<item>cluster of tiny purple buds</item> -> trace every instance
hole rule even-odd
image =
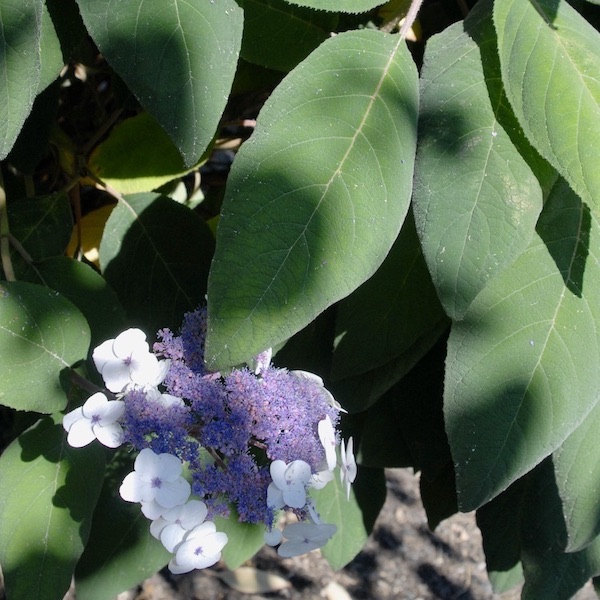
[[[178,336],[166,329],[160,331],[152,352],[142,331],[132,328],[98,346],[91,355],[109,393],[97,392],[82,405],[64,416],[63,423],[70,446],[81,447],[95,439],[114,449],[124,443],[139,451],[132,473],[126,476],[119,490],[123,500],[140,503],[143,514],[152,521],[150,531],[174,555],[168,567],[174,574],[215,565],[228,540],[226,533],[218,532],[212,519],[216,516],[228,517],[232,509],[241,522],[265,524],[265,543],[278,547],[280,556],[294,556],[324,546],[336,531],[336,526],[322,523],[313,502],[313,494],[332,481],[340,447],[339,475],[348,496],[357,471],[351,437],[346,448],[337,430],[340,408],[317,375],[299,371],[290,371],[272,366],[270,349],[256,356],[252,365],[221,374],[207,371],[204,360],[206,309],[199,309],[186,315]],[[275,525],[281,510],[290,509],[300,521],[279,530]],[[189,477],[184,477],[184,465]]]

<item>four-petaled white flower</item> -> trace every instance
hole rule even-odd
[[[123,431],[118,419],[124,414],[125,406],[124,401],[109,401],[103,393],[97,392],[88,399],[83,406],[75,409],[63,417],[63,425],[68,434],[67,441],[72,447],[82,447],[97,439],[104,445],[111,448],[115,448],[121,445],[123,438]]]
[[[296,460],[288,464],[281,460],[276,460],[271,463],[270,470],[272,481],[267,490],[267,505],[275,509],[283,508],[286,505],[292,508],[303,508],[307,502],[306,489],[311,477],[311,469],[309,464],[301,460]]]
[[[318,428],[318,435],[325,452],[328,469],[331,471],[335,468],[337,462],[336,455],[336,439],[334,427],[328,414],[323,420],[319,421],[317,428]]]
[[[146,335],[140,329],[132,328],[121,333],[115,339],[107,340],[94,349],[92,356],[97,369],[102,376],[107,388],[114,393],[118,393],[133,385],[144,387],[156,387],[163,381],[170,365],[170,360],[159,361],[155,355],[149,351],[149,346],[146,340]]]
[[[150,531],[153,536],[161,541],[163,545],[169,552],[173,552],[176,547],[183,541],[187,533],[199,525],[203,523],[206,518],[208,511],[206,504],[198,500],[189,500],[187,503],[173,508],[165,512],[158,518],[151,523]]]
[[[144,448],[136,459],[134,465],[135,470],[126,476],[120,488],[120,494],[123,499],[132,502],[142,502],[142,508],[149,506],[157,510],[150,512],[144,510],[144,515],[153,514],[152,518],[157,518],[169,509],[185,503],[189,497],[191,491],[190,484],[181,476],[182,470],[182,463],[176,456],[165,453],[157,455],[150,448]]]
[[[349,437],[348,444],[346,448],[343,438],[341,442],[341,458],[340,479],[343,484],[345,481],[347,497],[349,501],[351,485],[355,480],[357,473],[357,467],[353,453],[353,438]]]
[[[221,557],[221,551],[228,542],[228,538],[226,534],[222,532],[217,532],[215,524],[210,521],[206,521],[188,533],[184,540],[179,546],[176,551],[175,557],[170,561],[168,567],[171,572],[175,574],[187,573],[195,569],[201,569],[209,567],[215,564]]]
[[[280,556],[288,558],[298,556],[324,546],[335,533],[337,529],[335,525],[329,524],[320,524],[302,522],[298,523],[293,523],[285,527],[283,531],[283,537],[287,538],[284,543],[280,545],[277,551]]]

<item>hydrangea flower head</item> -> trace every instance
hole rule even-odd
[[[91,396],[82,407],[77,408],[63,417],[63,426],[68,433],[67,438],[68,443],[74,447],[82,447],[97,439],[104,445],[111,448],[115,448],[121,445],[123,441],[123,429],[118,421],[124,413],[125,405],[122,401],[114,400],[110,402],[103,393],[99,392]]]

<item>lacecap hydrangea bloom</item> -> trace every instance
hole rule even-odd
[[[322,547],[336,533],[335,525],[322,523],[313,501],[314,495],[333,480],[336,468],[348,495],[357,473],[351,437],[346,446],[337,429],[341,409],[318,376],[302,371],[290,371],[272,366],[270,348],[255,357],[251,365],[223,374],[207,371],[204,359],[206,312],[203,308],[185,315],[179,335],[167,329],[161,330],[152,351],[142,330],[130,329],[99,345],[91,355],[108,391],[98,392],[62,419],[69,444],[80,448],[96,439],[112,449],[124,444],[138,452],[133,471],[125,477],[120,487],[120,496],[126,501],[139,503],[143,514],[151,520],[150,531],[173,555],[168,567],[174,574],[207,567],[218,561],[228,540],[226,533],[217,531],[214,516],[228,517],[233,509],[241,522],[265,525],[265,543],[278,547],[279,556],[290,557]],[[287,509],[298,519],[281,530],[277,526],[278,516]]]

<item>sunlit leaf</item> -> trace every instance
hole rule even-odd
[[[63,409],[68,401],[60,386],[59,377],[60,371],[81,360],[86,358],[90,341],[90,331],[86,320],[76,307],[57,292],[38,285],[21,282],[1,282],[0,288],[0,377],[2,384],[0,391],[0,403],[17,409],[48,413]]]
[[[365,527],[362,514],[353,491],[351,491],[350,500],[347,500],[345,485],[340,482],[338,470],[334,474],[334,480],[321,489],[314,493],[313,497],[318,512],[323,523],[334,524],[338,528],[334,535],[321,550],[324,556],[334,570],[338,570],[347,564],[359,553],[366,541],[369,533]]]
[[[186,165],[190,166],[197,162],[213,138],[224,108],[233,79],[242,36],[242,10],[234,0],[191,2],[184,0],[129,0],[125,2],[110,0],[77,0],[86,26],[107,61],[122,78],[141,103],[167,132],[181,153]]]
[[[287,0],[291,4],[318,9],[338,12],[357,13],[365,12],[382,4],[384,4],[385,0]]]
[[[340,34],[326,41],[284,79],[260,113],[256,132],[240,150],[230,175],[217,236],[217,248],[209,281],[209,327],[206,348],[207,362],[215,369],[241,362],[296,333],[337,300],[349,294],[379,267],[397,236],[407,211],[411,188],[416,131],[417,86],[415,66],[403,42],[397,38],[375,31],[365,30]]]
[[[222,553],[223,559],[229,569],[236,569],[246,561],[250,559],[264,544],[264,534],[266,530],[264,525],[258,524],[253,524],[240,522],[237,513],[232,510],[229,518],[215,517],[214,521],[218,531],[224,532],[229,536],[229,541]]]
[[[0,88],[0,160],[4,159],[10,151],[31,109],[38,90],[41,66],[40,57],[40,47],[42,11],[42,3],[38,0],[4,0],[0,5],[0,77],[2,81]]]
[[[597,210],[600,205],[600,171],[598,167],[597,141],[600,137],[600,35],[567,1],[541,0],[526,2],[519,0],[501,0],[494,2],[494,21],[498,35],[498,45],[504,85],[513,108],[524,130],[537,149],[561,174],[592,209]]]
[[[102,181],[123,194],[128,194],[151,191],[178,177],[182,176],[191,170],[184,165],[182,157],[167,134],[148,113],[143,113],[124,121],[115,127],[105,141],[98,145],[89,160],[89,169]]]
[[[425,256],[441,301],[449,316],[458,319],[489,280],[513,262],[533,237],[535,224],[542,206],[542,191],[538,181],[522,154],[534,153],[521,139],[518,148],[513,140],[519,137],[518,124],[502,91],[494,31],[491,19],[491,2],[479,3],[463,24],[455,24],[428,42],[424,59],[421,88],[422,97],[419,126],[420,143],[415,172],[414,212]]]
[[[456,468],[459,505],[463,511],[477,508],[492,498],[554,451],[583,421],[598,402],[600,347],[597,325],[600,321],[600,269],[598,249],[600,232],[597,221],[562,179],[553,189],[541,215],[536,236],[530,246],[512,266],[488,284],[465,313],[464,320],[454,324],[449,338],[445,390],[445,423]]]
[[[584,421],[553,454],[557,487],[562,501],[564,520],[568,536],[567,551],[574,551],[582,549],[600,534],[600,507],[598,501],[598,491],[600,487],[600,445],[598,441],[598,432],[600,425],[600,405],[597,405]]]
[[[62,600],[70,585],[73,571],[87,541],[90,529],[92,513],[97,500],[103,478],[104,456],[102,448],[96,445],[76,450],[66,445],[65,432],[61,423],[62,414],[55,418],[45,417],[11,444],[0,457],[0,555],[7,595],[16,599]]]

